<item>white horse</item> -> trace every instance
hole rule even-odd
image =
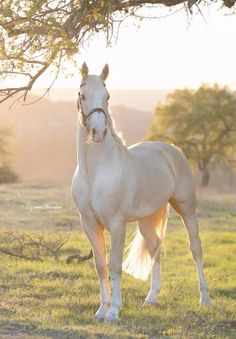
[[[207,304],[211,302],[208,292],[207,282],[204,276],[202,261],[202,252],[196,215],[196,199],[193,181],[186,158],[180,150],[174,146],[159,142],[145,142],[126,148],[122,140],[115,131],[112,118],[108,110],[108,104],[109,94],[104,83],[109,73],[108,64],[103,69],[100,76],[90,75],[86,64],[84,63],[81,70],[83,80],[80,87],[78,106],[80,107],[81,121],[78,125],[78,143],[77,147],[78,163],[72,182],[72,193],[75,204],[80,214],[82,228],[86,234],[93,249],[95,263],[100,285],[100,306],[94,318],[107,321],[118,320],[122,302],[120,286],[122,268],[122,261],[126,231],[126,223],[130,221],[138,221],[138,230],[130,248],[129,254],[123,266],[124,270],[135,277],[145,280],[151,270],[151,287],[144,304],[154,304],[158,302],[157,297],[160,291],[160,244],[165,234],[169,202],[181,217],[188,233],[192,255],[196,263],[199,280],[200,304]],[[104,238],[104,229],[109,230],[111,246],[110,253],[109,271],[112,282],[112,294],[111,296],[108,275],[108,268]]]

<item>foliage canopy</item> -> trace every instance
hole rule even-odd
[[[195,90],[184,89],[175,91],[169,95],[165,103],[156,108],[154,121],[150,128],[149,135],[149,140],[161,140],[173,143],[181,148],[189,160],[199,168],[203,173],[202,185],[207,185],[209,178],[209,169],[220,162],[231,167],[235,163],[236,143],[236,95],[226,87],[202,85],[199,89]]]
[[[0,89],[0,103],[19,93],[25,99],[28,92],[40,76],[51,66],[56,78],[60,70],[63,60],[72,58],[83,45],[85,41],[89,39],[96,33],[100,31],[105,31],[109,42],[115,30],[128,16],[135,16],[141,18],[139,10],[146,6],[155,6],[159,3],[169,7],[182,4],[190,11],[193,5],[199,6],[200,3],[210,5],[211,0],[151,0],[147,1],[141,0],[101,0],[97,1],[77,0],[0,0],[0,77],[9,79],[14,76],[23,81],[24,85],[14,86]],[[236,0],[215,0],[220,3],[223,2],[224,6],[232,8]]]

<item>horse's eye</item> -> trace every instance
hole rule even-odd
[[[81,99],[84,100],[85,100],[85,95],[83,94],[81,94]]]
[[[107,101],[109,101],[110,97],[110,95],[108,93]]]

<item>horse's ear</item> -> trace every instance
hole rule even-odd
[[[107,78],[109,73],[109,68],[108,64],[106,64],[103,69],[100,75],[100,76],[104,82]]]
[[[84,62],[81,69],[81,74],[84,81],[88,76],[89,70],[87,64]]]

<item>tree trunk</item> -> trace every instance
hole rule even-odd
[[[204,168],[202,172],[203,172],[202,177],[201,183],[201,187],[205,187],[208,186],[210,177],[210,173],[208,169],[209,168]]]

